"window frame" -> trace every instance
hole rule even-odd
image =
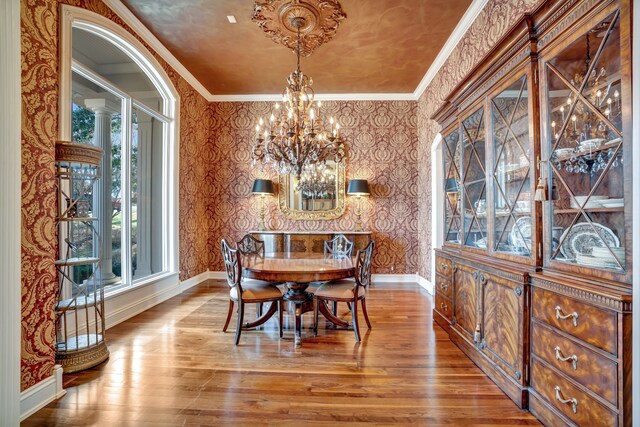
[[[59,54],[60,58],[59,80],[60,84],[58,139],[70,141],[72,132],[72,74],[76,73],[107,89],[122,99],[122,179],[123,197],[122,224],[128,224],[123,228],[122,267],[122,283],[105,288],[106,299],[145,285],[156,283],[171,276],[177,276],[179,272],[178,215],[178,189],[179,95],[160,63],[137,38],[109,19],[88,10],[68,5],[61,5],[60,40]],[[163,271],[133,281],[131,267],[131,234],[130,230],[131,208],[131,174],[130,153],[132,138],[132,115],[135,108],[163,122],[162,195],[162,257]],[[72,33],[74,28],[78,28],[100,37],[109,42],[128,56],[144,73],[151,81],[162,98],[162,112],[158,113],[133,97],[99,74],[72,58]]]

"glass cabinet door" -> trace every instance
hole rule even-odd
[[[444,162],[445,180],[444,184],[445,204],[444,241],[457,244],[461,244],[461,230],[460,205],[461,201],[460,192],[460,175],[459,171],[461,154],[460,144],[459,129],[457,128],[444,138],[444,151],[443,156]]]
[[[544,71],[547,83],[546,103],[550,182],[553,187],[550,215],[551,225],[544,231],[551,241],[549,259],[590,268],[606,269],[621,272],[625,269],[626,250],[624,177],[622,111],[622,98],[620,48],[620,25],[619,12],[615,12],[585,32],[553,57],[545,62]]]
[[[528,98],[527,87],[527,77],[523,76],[490,100],[493,148],[493,208],[491,212],[493,219],[493,251],[525,256],[530,256],[532,251],[531,176]]]
[[[462,155],[463,199],[462,208],[464,245],[477,248],[486,249],[487,245],[486,233],[487,224],[486,182],[485,159],[485,141],[484,108],[480,108],[463,120],[461,128],[462,136]]]

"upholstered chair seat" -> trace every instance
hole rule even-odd
[[[354,299],[355,284],[354,280],[344,279],[346,280],[334,281],[321,285],[315,292],[316,296],[321,299],[327,298],[334,299]],[[366,298],[366,288],[359,289],[358,299]]]
[[[250,303],[254,300],[263,300],[270,299],[277,300],[282,297],[282,293],[279,288],[266,282],[262,284],[249,284],[244,281],[242,288],[242,300],[246,303]],[[230,296],[234,301],[238,301],[238,288],[235,287],[230,290]]]

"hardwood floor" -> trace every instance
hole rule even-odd
[[[23,422],[22,426],[85,425],[113,426],[224,425],[304,424],[310,425],[346,423],[387,425],[401,423],[431,425],[539,425],[533,416],[517,408],[448,338],[445,332],[432,322],[432,297],[415,284],[378,284],[371,287],[367,306],[373,329],[368,331],[362,318],[362,343],[356,345],[353,331],[334,330],[321,319],[317,337],[306,336],[300,349],[294,349],[291,331],[280,341],[275,317],[267,323],[264,330],[243,331],[239,346],[233,346],[235,314],[227,333],[221,332],[228,306],[227,286],[220,281],[208,281],[107,331],[111,358],[99,367],[80,373],[65,376],[66,396],[50,404]],[[304,327],[312,327],[312,313],[306,313]],[[340,304],[342,318],[349,319],[346,305]],[[247,312],[252,316],[256,313],[251,306]],[[292,327],[287,316],[285,326]]]

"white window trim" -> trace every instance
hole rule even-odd
[[[0,415],[0,422],[9,425],[18,425],[20,418],[20,360],[21,338],[21,283],[20,279],[21,259],[21,204],[21,77],[20,0],[9,0],[0,3],[0,82],[0,195],[3,205],[0,215],[0,232],[2,236],[0,240]]]
[[[148,280],[136,281],[129,286],[115,289],[119,294],[179,273],[178,190],[179,150],[179,118],[180,98],[163,67],[141,42],[134,36],[123,28],[107,18],[85,9],[67,5],[60,5],[59,80],[60,85],[59,108],[59,140],[71,140],[71,118],[72,70],[82,65],[72,60],[72,28],[79,28],[92,33],[112,43],[130,57],[134,63],[140,67],[155,86],[163,100],[162,115],[171,120],[163,125],[166,129],[163,144],[165,154],[163,164],[163,183],[164,195],[163,224],[164,222],[162,241],[166,249],[163,253],[165,270],[157,275],[150,276]],[[131,99],[129,99],[124,108],[131,108]],[[123,222],[128,219],[126,211],[123,216]]]
[[[432,203],[431,234],[432,238],[431,255],[431,281],[435,287],[436,279],[436,265],[434,249],[442,247],[444,232],[444,214],[443,210],[444,202],[444,186],[441,184],[444,182],[443,157],[443,139],[441,133],[438,133],[435,138],[431,146],[431,185]]]

